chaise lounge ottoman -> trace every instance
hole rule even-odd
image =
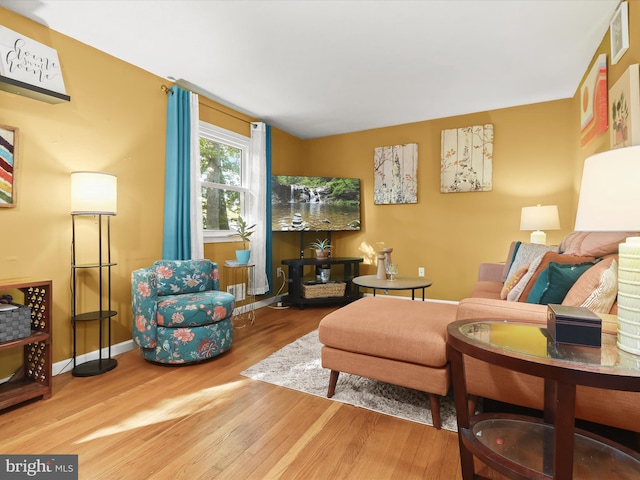
[[[446,395],[450,386],[450,373],[446,355],[446,326],[456,319],[457,304],[402,300],[377,296],[362,298],[325,316],[319,324],[319,339],[323,346],[321,352],[322,366],[331,370],[328,397],[333,396],[340,371],[353,374],[429,393],[434,427],[438,430],[441,426],[440,413],[440,397]]]

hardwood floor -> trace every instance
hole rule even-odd
[[[379,414],[340,403],[242,377],[240,372],[287,344],[316,328],[319,322],[332,308],[320,308],[275,310],[266,307],[258,310],[254,326],[237,330],[232,350],[211,361],[187,367],[156,366],[145,361],[134,351],[118,356],[118,367],[112,371],[97,377],[77,378],[65,373],[54,378],[54,392],[51,399],[33,402],[0,413],[0,454],[77,454],[79,458],[79,478],[108,480],[167,479],[326,479],[461,479],[456,434]]]

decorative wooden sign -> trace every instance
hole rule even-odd
[[[48,95],[59,100],[69,100],[66,92],[58,55],[56,50],[0,25],[0,80],[3,84],[2,89],[47,101],[52,101],[45,98],[39,98],[43,95]],[[19,90],[20,88],[37,93],[35,95]]]

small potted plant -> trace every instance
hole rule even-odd
[[[242,216],[238,216],[235,222],[236,226],[236,232],[229,235],[230,236],[237,236],[241,238],[243,243],[243,250],[236,250],[236,258],[239,264],[248,264],[250,256],[250,251],[247,247],[246,242],[249,241],[249,237],[254,233],[253,230],[255,228],[256,224],[249,226]]]
[[[319,239],[315,239],[317,240],[309,244],[309,248],[315,250],[316,255],[317,259],[322,260],[328,258],[332,246],[329,241],[329,239],[325,239],[321,240]]]

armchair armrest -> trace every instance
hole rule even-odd
[[[157,305],[158,295],[156,274],[151,268],[143,268],[132,272],[132,311],[133,315],[132,336],[134,341],[140,346],[144,348],[155,348],[157,341]]]
[[[496,319],[540,323],[546,325],[547,319],[547,305],[542,305],[483,298],[467,298],[459,302],[457,310],[457,320],[467,320]]]

